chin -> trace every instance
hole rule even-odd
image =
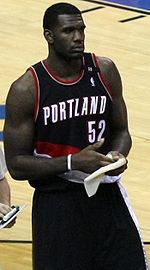
[[[70,58],[74,59],[78,59],[83,57],[83,53],[85,52],[81,51],[83,52],[77,52],[71,53]]]

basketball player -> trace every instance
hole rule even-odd
[[[117,170],[113,170],[104,177],[103,181],[95,195],[89,198],[84,188],[83,181],[86,176],[99,168],[117,161],[122,156],[127,157],[131,147],[131,138],[129,133],[126,106],[122,94],[122,86],[119,73],[114,63],[109,59],[84,52],[85,25],[80,10],[69,3],[57,3],[48,8],[45,13],[43,21],[44,35],[48,45],[49,53],[47,58],[31,67],[18,79],[12,84],[7,98],[5,130],[4,131],[6,158],[9,171],[12,177],[19,180],[28,179],[31,186],[35,188],[32,213],[33,243],[33,270],[40,270],[134,270],[145,270],[146,268],[143,248],[135,222],[128,209],[119,186],[120,175],[127,168],[126,164]],[[111,152],[112,158],[106,155]]]

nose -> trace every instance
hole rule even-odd
[[[80,42],[84,40],[84,32],[80,30],[76,29],[74,32],[74,41],[80,41]]]

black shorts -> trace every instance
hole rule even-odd
[[[101,184],[96,194],[92,197],[88,197],[82,184],[70,183],[70,188],[63,191],[43,192],[35,191],[33,201],[33,211],[32,215],[33,229],[33,269],[36,270],[146,270],[145,260],[141,241],[136,227],[130,215],[117,184]]]

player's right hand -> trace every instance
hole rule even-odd
[[[92,145],[89,145],[78,153],[72,155],[72,169],[77,170],[79,170],[87,173],[91,173],[98,169],[111,163],[114,162],[113,159],[104,155],[99,152],[102,145],[103,145],[104,141],[104,139],[101,139],[101,140],[97,142]]]

